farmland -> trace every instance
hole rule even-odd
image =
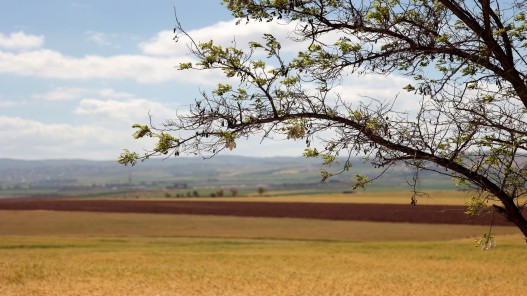
[[[413,206],[400,204],[368,204],[334,203],[277,202],[233,202],[225,201],[133,200],[126,199],[100,200],[90,200],[52,199],[27,199],[16,198],[0,200],[0,210],[42,210],[65,211],[97,212],[138,213],[173,214],[214,215],[252,217],[297,218],[337,220],[420,223],[441,224],[454,224],[513,225],[500,215],[494,215],[487,212],[477,216],[469,216],[465,214],[466,207],[462,206],[434,205]]]
[[[52,211],[46,210],[0,210],[0,295],[387,295],[521,295],[527,286],[525,278],[527,254],[522,237],[513,226],[493,226],[497,236],[498,247],[489,252],[482,252],[474,246],[474,238],[489,230],[489,225],[473,225],[406,223],[388,223],[361,221],[342,221],[314,219],[132,213]]]
[[[519,264],[527,259],[522,245],[513,238],[503,238],[498,249],[490,253],[483,253],[473,249],[468,241],[428,242],[382,242],[372,243],[264,240],[247,240],[188,238],[40,238],[36,237],[24,238],[15,237],[2,240],[1,255],[0,292],[4,295],[387,295],[521,295],[525,288],[525,265]]]

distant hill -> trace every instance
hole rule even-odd
[[[211,159],[191,158],[151,159],[140,163],[133,167],[125,167],[113,161],[67,160],[26,160],[0,159],[0,188],[6,189],[13,188],[56,188],[80,186],[165,186],[179,186],[183,184],[190,187],[218,187],[232,185],[255,186],[264,185],[270,187],[301,187],[319,185],[321,178],[317,174],[323,167],[320,160],[297,157],[280,157],[264,158],[233,156],[218,156]],[[339,188],[349,188],[351,183],[350,179],[357,173],[373,177],[381,172],[358,159],[354,159],[352,170],[329,179],[328,184]],[[397,167],[389,171],[377,182],[373,186],[377,188],[383,188],[404,187],[411,178],[411,171],[403,167]],[[421,174],[420,187],[433,189],[451,187],[451,181],[444,177],[426,172]]]

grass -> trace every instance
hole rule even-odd
[[[225,197],[209,197],[208,191],[204,192],[200,191],[201,197],[175,197],[178,193],[184,195],[188,192],[192,192],[194,190],[184,190],[162,191],[158,190],[139,192],[127,192],[121,193],[103,194],[99,196],[83,196],[82,198],[115,199],[130,198],[138,200],[154,200],[195,201],[218,201],[241,202],[297,202],[320,203],[361,203],[384,204],[409,204],[410,202],[412,193],[408,191],[360,191],[350,194],[304,190],[276,191],[266,192],[262,197],[255,194],[248,194],[244,191],[240,191],[240,196],[232,197],[228,189],[224,189]],[[429,190],[426,196],[418,197],[417,202],[418,205],[452,205],[465,206],[470,193],[461,191],[451,190]],[[517,202],[520,204],[527,202],[527,199],[523,199]],[[500,204],[500,202],[495,202],[489,201],[488,206],[492,205],[493,203]],[[164,193],[168,193],[171,197],[166,197]]]
[[[263,196],[252,195],[252,196],[225,197],[173,198],[174,200],[211,201],[229,201],[252,202],[302,202],[325,203],[366,203],[389,204],[410,204],[411,193],[407,191],[386,192],[364,191],[359,191],[353,194],[333,193],[326,193],[299,191],[276,191],[274,192],[268,192]],[[428,192],[430,196],[418,198],[418,205],[464,205],[468,196],[466,192],[450,190],[436,190]],[[139,195],[139,199],[161,199],[166,200],[161,193],[147,193]],[[228,189],[224,193],[229,194]]]
[[[496,227],[498,247],[490,252],[482,252],[474,247],[473,238],[489,229],[483,226],[437,225],[314,220],[172,215],[56,212],[42,211],[0,211],[0,295],[223,295],[522,295],[526,290],[527,254],[522,237],[514,227]]]
[[[0,236],[43,236],[124,237],[190,237],[272,239],[342,241],[389,241],[418,240],[422,241],[451,240],[479,236],[488,231],[488,226],[438,225],[399,223],[387,223],[298,219],[289,219],[212,216],[181,215],[139,214],[65,212],[35,211],[0,211]],[[496,233],[504,235],[514,234],[520,232],[514,227],[499,226],[493,228]]]
[[[323,203],[361,203],[384,204],[410,204],[412,193],[408,191],[397,191],[393,192],[383,191],[358,191],[352,194],[336,193],[328,193],[297,191],[277,191],[273,192],[268,192],[263,196],[254,195],[234,197],[208,197],[190,198],[184,197],[171,199],[175,200],[206,201],[228,201],[251,202],[300,202]],[[418,197],[417,202],[418,205],[458,205],[465,206],[470,193],[461,191],[451,190],[427,190],[428,196]],[[167,198],[161,198],[162,194],[147,194],[139,196],[139,199],[154,199],[167,200]],[[517,202],[521,204],[527,201],[525,198]],[[496,202],[489,201],[489,206],[493,203],[500,204],[497,200]]]
[[[81,238],[3,237],[1,245],[14,247],[0,249],[0,295],[7,295],[520,295],[524,293],[527,283],[524,276],[527,266],[519,263],[527,261],[525,247],[516,237],[500,239],[500,247],[487,254],[476,250],[467,241],[435,242],[390,242],[368,243],[301,241],[280,241],[186,238],[121,238],[117,239]]]

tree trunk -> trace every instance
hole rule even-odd
[[[526,238],[526,243],[527,241],[527,221],[517,206],[515,205],[513,200],[509,198],[503,199],[500,198],[505,207],[506,213],[505,211],[506,218],[510,219],[515,225],[519,228]]]

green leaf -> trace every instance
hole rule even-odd
[[[134,152],[130,152],[128,149],[124,149],[123,151],[118,158],[117,162],[126,166],[129,164],[133,166],[134,166],[139,158],[140,158],[138,154]]]
[[[152,133],[150,129],[147,125],[134,124],[132,127],[133,128],[138,128],[138,129],[132,136],[136,139],[138,139],[144,137],[145,135],[152,136]]]
[[[360,188],[365,189],[365,185],[369,183],[370,181],[370,179],[366,176],[360,174],[356,174],[354,178],[353,179],[354,183],[355,183],[352,188],[354,190],[358,188]]]
[[[483,199],[479,196],[472,195],[465,202],[468,206],[467,210],[464,213],[470,216],[474,216],[478,215],[484,210],[487,208],[485,204]]]

